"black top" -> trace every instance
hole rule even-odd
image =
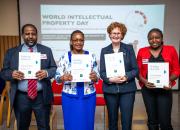
[[[151,58],[150,56],[149,62],[164,62],[164,60],[161,53],[162,53],[162,50],[161,50],[158,56],[159,57],[154,57],[151,52]]]

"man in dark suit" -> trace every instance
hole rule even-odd
[[[37,29],[34,25],[30,24],[25,24],[22,28],[22,37],[24,41],[25,42],[17,47],[8,50],[5,56],[4,61],[2,72],[2,77],[6,80],[7,80],[11,81],[10,98],[11,104],[11,108],[14,108],[15,115],[17,122],[17,129],[20,130],[28,130],[29,128],[31,119],[32,111],[35,113],[36,123],[37,121],[38,130],[50,130],[49,123],[49,121],[51,105],[53,99],[53,95],[51,87],[51,83],[50,79],[55,76],[55,72],[57,67],[53,57],[51,49],[47,47],[37,43]],[[28,51],[39,52],[41,53],[41,65],[40,70],[36,72],[36,74],[37,80],[35,80],[30,84],[28,83],[33,80],[29,79],[24,79],[24,73],[19,70],[18,71],[19,61],[19,52],[30,52]],[[29,90],[30,86],[34,86],[33,93],[33,97],[29,95]]]

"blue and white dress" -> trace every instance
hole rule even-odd
[[[65,81],[64,84],[62,94],[62,105],[64,121],[64,129],[67,130],[94,130],[94,121],[96,102],[96,94],[94,84],[93,82],[73,82]],[[70,74],[71,70],[71,57],[72,53],[69,51],[70,52],[66,53],[62,56],[60,58],[58,66],[55,77],[57,83],[61,83],[60,77],[65,73],[69,72]],[[96,59],[94,54],[90,53],[86,50],[84,54],[87,54],[91,56],[91,62],[92,70],[96,72],[98,77],[99,77],[98,69]]]

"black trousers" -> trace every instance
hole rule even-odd
[[[17,92],[14,104],[14,109],[15,115],[17,122],[17,129],[20,130],[29,130],[29,128],[31,120],[32,110],[35,114],[35,116],[37,124],[38,130],[50,130],[49,122],[50,114],[51,105],[44,105],[43,100],[43,94],[42,92],[38,92],[38,95],[35,100],[32,100],[28,98],[27,93],[17,91]]]
[[[159,130],[160,127],[161,129],[162,130],[173,130],[171,123],[171,119],[172,103],[172,92],[171,90],[157,89],[149,89],[145,87],[143,87],[142,90],[142,94],[144,102],[145,105],[148,118],[148,126],[149,130]]]
[[[108,113],[109,130],[118,130],[118,114],[120,108],[121,114],[121,118],[122,130],[131,130],[132,124],[132,119],[133,111],[135,96],[135,92],[130,92],[128,93],[122,93],[112,94],[104,93],[104,97],[106,102]]]

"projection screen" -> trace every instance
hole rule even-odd
[[[35,25],[38,29],[38,42],[47,46],[51,47],[56,62],[58,62],[60,56],[69,50],[69,42],[70,34],[75,30],[82,30],[85,34],[85,44],[84,49],[95,53],[95,54],[99,63],[101,47],[102,48],[106,46],[110,43],[109,37],[106,30],[108,25],[112,22],[116,21],[124,23],[127,27],[128,31],[123,41],[128,44],[132,44],[134,48],[136,55],[140,47],[148,46],[147,34],[150,29],[155,27],[160,28],[163,32],[164,28],[165,4],[143,5],[64,5],[60,4],[57,0],[50,0],[52,1],[44,0],[31,0],[33,1],[25,0],[19,0],[19,8],[20,28],[27,23],[31,23]],[[177,85],[174,89],[178,89]],[[53,3],[47,3],[51,1]]]

